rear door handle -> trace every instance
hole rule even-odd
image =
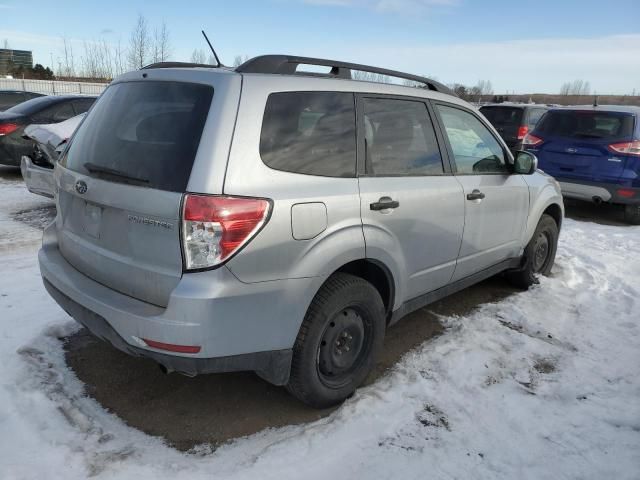
[[[390,197],[381,197],[378,201],[370,204],[370,209],[376,211],[388,209],[394,209],[399,207],[399,202],[391,199]]]
[[[481,200],[485,198],[485,194],[479,191],[478,189],[474,189],[471,193],[467,194],[467,199],[470,200]]]

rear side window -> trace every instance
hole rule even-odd
[[[0,111],[7,109],[24,101],[28,99],[25,95],[19,92],[0,92]]]
[[[425,104],[421,102],[391,99],[366,98],[363,100],[364,108],[365,136],[366,142],[366,170],[368,174],[379,175],[438,175],[444,173],[443,165],[434,130]]]
[[[574,138],[609,140],[633,136],[634,118],[632,114],[621,112],[577,111],[550,111],[543,118],[537,127],[536,133]]]
[[[75,135],[62,163],[70,169],[108,180],[139,185],[162,190],[185,192],[213,95],[213,88],[205,85],[177,82],[143,81],[116,84],[109,87],[97,102]]]
[[[268,98],[263,121],[260,142],[260,154],[264,163],[273,169],[304,174],[334,177],[354,177],[356,169],[356,140],[354,96],[350,93],[324,92],[283,92],[271,94]]]

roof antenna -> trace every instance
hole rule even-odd
[[[219,67],[223,66],[218,57],[215,51],[204,30],[201,31],[212,52],[217,63],[217,67]]]

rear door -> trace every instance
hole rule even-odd
[[[59,188],[57,226],[60,252],[72,265],[87,276],[117,291],[159,306],[166,306],[169,295],[183,274],[179,230],[181,201],[189,179],[213,97],[213,88],[209,85],[171,81],[133,81],[114,84],[109,87],[83,122],[61,160],[62,168],[56,169]]]
[[[453,280],[458,280],[508,259],[516,257],[520,254],[522,237],[528,216],[529,194],[527,185],[521,175],[511,174],[506,152],[491,132],[474,113],[459,106],[437,102],[436,109],[445,131],[450,155],[455,161],[455,173],[464,190],[465,220],[463,239]]]
[[[452,276],[461,241],[464,218],[463,190],[444,161],[427,103],[413,98],[362,95],[358,99],[360,141],[364,159],[359,180],[362,219],[367,255],[379,258],[389,255],[399,271],[393,273],[406,281],[400,294],[405,301],[448,284]]]
[[[614,153],[608,145],[631,141],[633,136],[634,118],[632,114],[623,112],[611,112],[591,110],[580,111],[572,110],[554,110],[547,113],[533,133],[535,137],[541,140],[538,145],[534,145],[527,148],[538,156],[540,168],[551,175],[559,178],[594,181],[616,181],[626,168],[627,156]]]

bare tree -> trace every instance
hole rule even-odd
[[[203,49],[194,49],[191,56],[191,62],[194,63],[201,64],[205,64],[206,60],[206,55]]]
[[[560,95],[589,95],[590,91],[591,91],[589,82],[582,80],[575,80],[572,82],[566,82],[561,85],[560,91]]]
[[[70,77],[75,77],[76,73],[75,63],[72,42],[68,42],[66,38],[63,38],[63,57],[64,59],[63,64],[63,68],[59,70],[63,76]]]
[[[233,67],[237,67],[249,60],[249,59],[248,55],[236,55],[234,59],[233,66]]]
[[[363,81],[368,81],[378,83],[383,83],[387,84],[392,83],[391,77],[373,72],[369,72],[357,70],[352,70],[351,73],[353,79]]]
[[[169,33],[165,22],[163,22],[160,29],[156,28],[154,29],[153,44],[153,62],[163,62],[168,60],[170,56],[171,52]]]
[[[136,24],[131,34],[130,38],[128,55],[129,65],[132,69],[137,69],[141,68],[147,64],[150,54],[150,41],[147,22],[143,15],[139,14]]]
[[[3,41],[3,48],[9,50],[10,48],[9,42],[7,38],[6,37]]]
[[[114,47],[113,64],[114,62],[114,75],[122,75],[125,71],[125,63],[124,52],[121,44],[121,40],[119,39],[117,44]]]

